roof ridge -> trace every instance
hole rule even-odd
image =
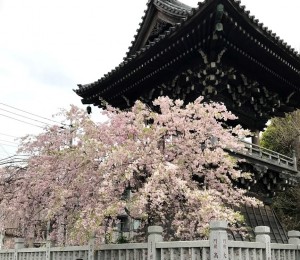
[[[173,8],[183,10],[187,12],[191,10],[193,8],[177,0],[155,0],[154,3],[158,3],[159,1],[159,3],[167,5]]]
[[[132,37],[135,38],[131,41],[131,45],[128,48],[128,50],[125,55],[127,55],[124,57],[128,57],[130,52],[131,52],[132,49],[134,44],[137,39],[137,37],[139,34],[142,27],[145,22],[145,19],[144,19],[147,15],[149,11],[151,2],[153,2],[156,0],[148,0],[148,2],[146,4],[147,6],[145,10],[144,9],[144,14],[141,18],[142,20],[143,21],[139,23],[139,28],[136,29],[136,34]]]

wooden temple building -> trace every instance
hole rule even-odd
[[[122,109],[130,108],[138,98],[151,106],[153,99],[162,95],[187,102],[195,100],[200,95],[209,100],[222,102],[239,118],[238,123],[256,133],[264,129],[267,121],[273,117],[281,116],[300,108],[300,56],[273,32],[267,28],[253,16],[237,0],[208,0],[198,3],[198,8],[192,8],[176,0],[149,0],[141,23],[125,57],[119,65],[94,83],[80,85],[75,91],[82,99],[82,103],[103,107],[103,101]],[[243,154],[231,151],[234,156],[246,159],[246,163],[240,166],[254,172],[255,178],[251,183],[240,178],[240,185],[247,189],[254,195],[263,198],[272,197],[276,192],[296,183],[299,174],[296,159],[287,157],[260,147],[257,139],[253,137],[253,142],[245,144],[249,151]],[[271,227],[273,242],[287,242],[286,235],[271,208],[267,206],[259,208],[245,208],[244,212],[249,226],[266,225]]]

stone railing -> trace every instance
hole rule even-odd
[[[297,171],[297,159],[295,154],[293,151],[293,157],[290,157],[276,152],[258,145],[241,140],[240,142],[242,142],[245,146],[245,151],[243,152],[239,152],[237,153],[243,154],[247,157],[248,156],[261,161],[279,166],[293,171]]]
[[[289,244],[275,244],[270,242],[269,227],[261,226],[255,228],[256,237],[254,242],[245,242],[228,240],[227,227],[227,223],[223,221],[214,221],[210,223],[210,233],[209,240],[185,241],[180,241],[164,242],[162,235],[163,229],[158,226],[152,226],[148,228],[148,239],[147,243],[113,244],[108,244],[96,246],[92,238],[87,246],[60,247],[51,247],[50,241],[47,242],[45,247],[37,248],[24,248],[24,239],[16,239],[15,249],[3,250],[0,251],[0,260],[163,260],[237,260],[295,260],[300,259],[300,232],[291,230],[288,234],[289,238]]]

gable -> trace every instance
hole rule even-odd
[[[172,26],[183,21],[191,11],[192,8],[178,1],[174,0],[155,0],[153,1],[149,1],[147,5],[147,9],[144,16],[139,28],[137,29],[137,33],[134,37],[132,44],[129,48],[129,52],[126,54],[129,56],[138,51],[146,45],[154,42],[156,38],[163,34]]]

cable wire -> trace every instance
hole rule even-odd
[[[9,141],[2,139],[0,139],[0,142],[6,142],[12,144],[18,144],[15,142]]]
[[[24,156],[28,156],[26,155],[14,155],[1,159],[0,160],[0,165],[14,164],[17,163],[24,163],[28,161],[27,158],[22,157]]]
[[[4,111],[8,113],[10,113],[14,115],[22,117],[36,122],[44,124],[48,126],[49,126],[49,124],[41,121],[39,120],[34,119],[20,114],[12,112],[8,110],[6,110],[2,108],[0,108],[0,110]]]
[[[11,155],[5,158],[1,159],[0,160],[0,161],[9,159],[15,156],[16,155]]]
[[[30,125],[44,129],[44,127],[30,123],[22,120],[11,117],[7,115],[1,114],[0,115],[1,116],[3,116],[17,121]]]
[[[14,164],[19,163],[24,163],[28,161],[25,160],[11,160],[13,161],[0,162],[0,165]]]
[[[21,138],[16,136],[15,136],[3,133],[0,133],[0,135],[1,135],[14,138]]]
[[[4,147],[3,145],[0,145],[1,149],[3,150],[6,155],[10,156],[10,155]]]
[[[15,155],[10,155],[10,156],[0,159],[0,162],[13,159],[13,158],[17,156]]]
[[[2,145],[12,147],[19,147],[16,145],[7,144],[3,143],[0,143],[0,145]]]
[[[11,155],[7,157],[0,159],[0,162],[6,160],[14,158],[22,159],[22,157],[30,157],[30,155],[14,154],[16,155]]]
[[[65,124],[51,119],[41,116],[35,114],[21,109],[5,104],[1,102],[0,101],[0,105],[1,105],[12,108],[13,109],[20,111],[24,113],[30,114],[30,115],[44,119],[52,122],[56,123],[66,126],[68,125]]]

